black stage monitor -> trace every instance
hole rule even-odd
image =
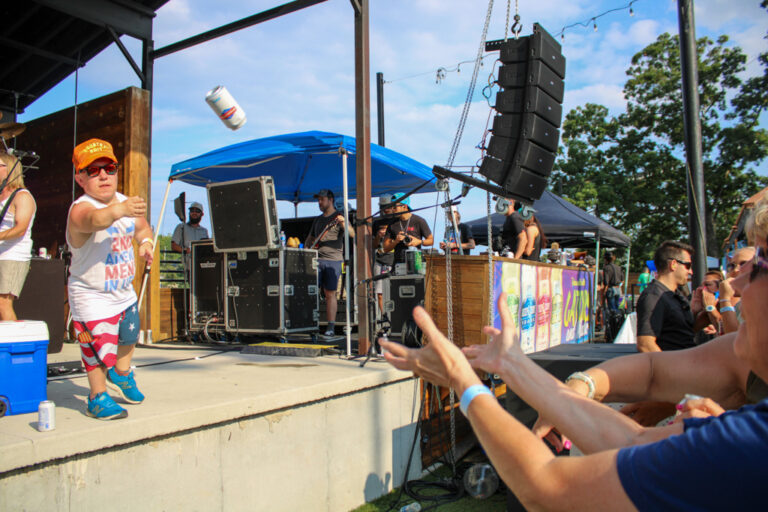
[[[271,175],[254,178],[207,185],[210,212],[215,252],[251,251],[278,247],[280,243],[274,184]]]

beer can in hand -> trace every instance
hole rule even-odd
[[[55,429],[55,403],[49,400],[45,400],[40,402],[38,410],[38,423],[37,427],[40,432],[50,431]]]

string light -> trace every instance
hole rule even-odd
[[[564,41],[564,32],[569,29],[580,26],[586,28],[591,24],[594,32],[598,31],[596,20],[608,14],[619,11],[628,10],[631,17],[634,17],[635,13],[632,5],[640,0],[631,0],[627,5],[611,9],[589,18],[583,21],[564,26],[559,32],[555,34],[561,36],[561,40]]]
[[[565,31],[571,28],[581,26],[587,29],[591,23],[594,32],[598,32],[597,19],[612,13],[624,10],[628,10],[630,17],[635,17],[635,12],[632,5],[641,0],[631,0],[627,5],[607,10],[595,16],[589,18],[583,21],[564,26],[555,36],[560,36],[561,41],[565,42]],[[391,83],[403,80],[414,78],[425,75],[433,75],[437,84],[441,83],[446,77],[447,73],[455,72],[460,73],[460,66],[463,64],[473,63],[475,60],[466,60],[459,63],[449,68],[443,67],[438,68],[437,71],[429,71],[425,72],[385,81],[384,83]],[[481,57],[481,67],[483,64],[483,60],[493,54],[489,54]]]

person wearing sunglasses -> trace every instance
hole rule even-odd
[[[0,156],[0,185],[5,181],[5,185],[0,191],[0,320],[7,321],[17,320],[13,305],[21,292],[29,270],[33,243],[31,236],[36,210],[36,204],[32,195],[24,186],[21,163],[17,157],[3,152]]]
[[[664,241],[655,252],[654,260],[657,270],[657,278],[650,283],[638,299],[637,309],[637,344],[639,353],[665,350],[677,350],[694,346],[695,319],[688,300],[679,290],[679,287],[686,285],[691,274],[693,248],[689,245],[676,241]],[[702,319],[700,329],[706,325]]]
[[[140,322],[136,295],[133,284],[136,267],[133,241],[137,242],[139,255],[148,265],[152,264],[154,247],[152,231],[145,217],[147,208],[145,200],[139,196],[127,197],[117,191],[119,165],[110,142],[98,139],[90,139],[76,146],[73,152],[75,181],[85,192],[70,206],[65,237],[72,253],[68,289],[69,303],[76,334],[80,343],[82,360],[87,372],[90,393],[87,402],[86,415],[102,420],[124,418],[128,413],[110,397],[106,390],[107,385],[116,390],[127,403],[138,404],[144,400],[144,395],[138,390],[131,366],[132,355],[139,336]]]
[[[768,455],[768,399],[714,417],[690,418],[661,427],[641,427],[613,409],[571,391],[522,352],[510,314],[505,305],[506,297],[501,293],[498,304],[503,330],[485,326],[482,333],[492,338],[487,345],[473,345],[460,349],[445,338],[423,308],[416,308],[413,315],[429,342],[422,349],[409,349],[397,343],[381,341],[387,361],[398,369],[410,371],[434,384],[453,388],[457,393],[461,409],[500,476],[527,509],[620,510],[760,510],[766,505],[763,489],[765,459]],[[764,313],[768,297],[768,251],[758,250],[753,270],[737,279],[742,295],[744,322],[733,339],[732,351],[762,379],[768,381],[768,319]],[[482,384],[476,370],[499,375],[514,393],[549,419],[586,454],[580,457],[555,457],[546,445],[504,409],[492,392]],[[680,408],[691,402],[704,402],[708,399],[689,399]]]

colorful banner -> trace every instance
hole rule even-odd
[[[589,341],[591,292],[593,273],[583,270],[561,268],[496,261],[494,269],[494,306],[502,291],[507,294],[507,306],[517,327],[521,346],[525,353],[540,351],[564,343],[581,343]],[[501,328],[500,318],[495,306],[493,324],[497,328]]]

